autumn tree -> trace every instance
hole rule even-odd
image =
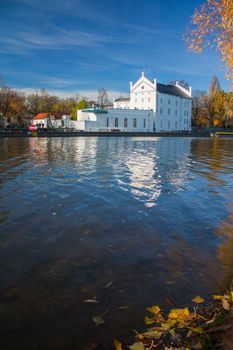
[[[205,98],[207,94],[206,91],[199,90],[195,90],[193,91],[192,102],[192,124],[194,125],[198,125],[198,119],[203,108],[204,96]]]
[[[215,49],[221,53],[222,58],[225,63],[227,71],[227,77],[233,81],[233,0],[206,0],[208,1],[195,10],[194,14],[191,19],[191,28],[187,32],[185,40],[188,47],[195,52],[200,53],[207,46],[217,48]]]
[[[2,116],[7,118],[8,122],[12,122],[15,123],[19,121],[21,119],[25,112],[25,98],[24,94],[21,93],[8,87],[2,87],[0,90],[0,112]]]
[[[225,110],[224,123],[226,127],[233,126],[233,92],[228,92],[230,93],[225,94],[224,104]]]
[[[210,126],[213,126],[214,124],[214,118],[216,115],[218,111],[217,102],[219,97],[220,89],[220,85],[217,77],[215,76],[213,76],[211,81],[209,95],[209,99],[208,110]]]
[[[66,99],[59,99],[52,107],[51,111],[56,112],[58,112],[62,114],[67,115],[71,114],[71,113],[73,109],[76,105],[77,103],[75,99],[76,98],[68,98]]]
[[[33,93],[28,95],[27,100],[27,106],[28,112],[32,114],[33,115],[37,115],[38,113],[45,112],[51,112],[53,108],[53,107],[58,101],[59,100],[57,96],[53,96],[49,95],[46,91],[42,89],[43,90],[37,91]]]

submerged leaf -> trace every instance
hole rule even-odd
[[[197,304],[199,304],[205,302],[205,301],[202,297],[198,296],[197,296],[193,299],[192,300],[193,302]]]
[[[105,285],[105,288],[109,288],[113,283],[113,281],[111,281]]]
[[[102,318],[101,316],[92,316],[92,320],[95,322],[96,326],[98,326],[105,323],[105,322]]]

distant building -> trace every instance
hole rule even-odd
[[[45,112],[47,113],[40,113],[32,118],[31,123],[31,124],[39,126],[42,126],[46,128],[49,127],[53,127],[57,128],[62,127],[69,127],[70,115],[62,115],[58,113],[51,113]]]
[[[156,78],[152,81],[145,77],[143,72],[141,76],[134,84],[130,83],[130,97],[121,97],[115,100],[113,109],[109,109],[105,111],[97,109],[91,109],[78,111],[77,116],[77,128],[86,131],[111,131],[115,130],[131,132],[170,132],[191,131],[191,109],[192,105],[191,96],[191,87],[183,87],[176,81],[174,85],[157,83]]]

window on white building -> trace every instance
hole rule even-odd
[[[128,122],[127,118],[124,118],[124,127],[128,127]]]
[[[135,117],[133,120],[133,127],[136,128],[137,126],[137,119]]]
[[[175,102],[176,107],[178,104],[177,99]]]
[[[135,103],[137,103],[137,99],[135,99]]]
[[[115,118],[115,127],[118,127],[118,118]]]
[[[170,129],[170,121],[168,121],[168,129]]]
[[[162,114],[162,108],[160,108],[160,114]]]
[[[106,127],[109,127],[109,118],[107,116],[106,121]]]
[[[177,108],[175,111],[175,115],[177,116]]]
[[[177,129],[177,125],[178,125],[177,121],[175,121],[175,129]]]
[[[170,108],[168,108],[168,115],[170,115]]]
[[[160,100],[161,104],[163,101],[162,97]]]
[[[144,128],[146,128],[146,119],[144,119]]]
[[[170,99],[168,99],[168,104],[170,104]]]
[[[150,96],[148,99],[148,102],[152,101],[151,100]]]
[[[142,97],[141,102],[144,102],[144,99]]]

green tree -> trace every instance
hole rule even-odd
[[[71,115],[71,119],[73,120],[77,120],[77,110],[80,110],[85,109],[89,107],[89,104],[87,100],[83,99],[81,99],[72,110]]]

